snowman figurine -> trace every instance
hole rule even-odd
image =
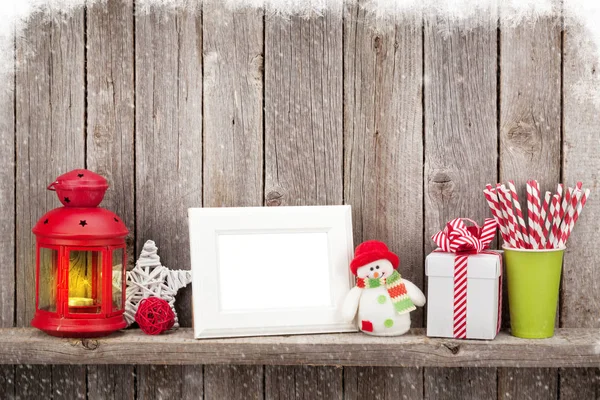
[[[399,265],[399,259],[397,255],[389,251],[388,247],[382,242],[373,240],[362,243],[356,248],[355,256],[350,265],[351,272],[357,276],[357,284],[348,294],[345,300],[342,311],[344,320],[349,322],[353,320],[358,312],[359,329],[366,334],[381,336],[395,336],[404,334],[409,330],[411,325],[410,312],[416,309],[416,306],[423,307],[426,301],[425,297],[421,290],[411,282],[402,278],[396,269]]]

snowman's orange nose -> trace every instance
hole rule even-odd
[[[373,276],[375,277],[373,278],[378,278],[379,276],[379,272],[374,272]]]

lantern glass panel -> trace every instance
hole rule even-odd
[[[69,281],[68,285],[69,289],[68,302],[70,313],[100,313],[102,300],[102,251],[84,251],[78,250],[69,252]]]
[[[123,248],[113,249],[112,256],[112,307],[113,311],[123,310],[123,275],[124,255]]]
[[[44,248],[39,248],[39,270],[38,303],[38,309],[52,312],[56,312],[57,277],[58,267],[58,251],[54,249]]]

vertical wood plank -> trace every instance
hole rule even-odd
[[[17,165],[16,187],[17,193],[16,221],[17,259],[16,271],[17,307],[16,320],[17,326],[28,326],[33,315],[35,306],[35,241],[30,229],[44,213],[60,205],[54,193],[46,190],[47,185],[59,175],[75,168],[83,167],[85,162],[84,125],[85,94],[84,79],[84,13],[82,7],[65,14],[52,10],[47,14],[38,14],[32,17],[22,36],[17,39],[16,105]],[[17,366],[15,379],[18,395],[27,398],[76,397],[81,394],[85,395],[85,367]],[[60,379],[72,373],[68,386]],[[53,379],[57,379],[57,386],[53,386]]]
[[[183,10],[169,11],[153,8],[146,13],[137,13],[135,18],[136,122],[136,232],[137,249],[147,240],[152,238],[157,244],[163,264],[172,269],[189,269],[189,246],[187,222],[187,208],[202,205],[202,29],[201,15]],[[191,326],[191,292],[189,287],[181,291],[177,299],[179,321],[182,326]]]
[[[87,11],[87,71],[87,168],[100,174],[108,179],[110,187],[105,196],[102,206],[114,211],[124,221],[130,232],[127,238],[127,257],[129,266],[133,265],[137,257],[134,253],[135,213],[134,204],[135,156],[134,135],[135,110],[134,105],[134,77],[133,0],[108,0],[108,2],[91,4]],[[109,368],[102,366],[88,366],[88,384],[87,393],[92,398],[128,399],[134,397],[134,365],[120,365]]]
[[[151,399],[164,400],[180,399],[189,400],[203,398],[203,379],[202,366],[166,366],[145,365],[141,366],[137,366],[138,376],[151,377],[153,379],[146,379],[143,384],[138,385],[137,398],[139,400]]]
[[[14,399],[17,395],[16,391],[15,378],[15,365],[2,365],[0,368],[0,391],[6,399]]]
[[[205,381],[204,388],[204,394],[206,399],[239,399],[258,400],[264,398],[263,370],[263,366],[228,366],[212,366],[210,369],[205,367],[204,376]]]
[[[0,213],[0,273],[2,277],[0,283],[0,327],[10,327],[14,326],[15,306],[15,172],[15,111],[14,102],[15,98],[14,75],[14,39],[10,37],[0,38],[0,49],[7,60],[11,60],[8,65],[2,65],[0,92],[0,203],[4,212]]]
[[[354,244],[371,239],[383,240],[401,259],[399,271],[401,275],[423,289],[423,202],[422,73],[422,20],[418,18],[376,32],[372,27],[376,25],[357,4],[349,5],[344,24],[344,155],[344,200],[353,206]],[[399,396],[422,397],[422,370],[395,368],[392,373],[384,369],[362,368],[345,368],[344,381],[346,398],[395,398]],[[411,313],[412,327],[423,326],[423,310]],[[394,375],[393,383],[387,384],[389,374]]]
[[[274,366],[265,366],[265,399],[313,399],[317,398],[342,400],[343,395],[342,378],[343,368],[328,368],[305,366],[294,367]]]
[[[132,265],[137,258],[133,248],[135,224],[134,195],[135,166],[134,125],[135,112],[134,105],[134,58],[133,27],[133,0],[109,0],[105,3],[92,4],[87,11],[87,167],[107,178],[110,186],[101,206],[113,210],[125,222],[130,233],[127,239],[127,248],[128,264]]]
[[[493,182],[497,179],[497,157],[496,96],[497,42],[496,25],[493,19],[488,23],[472,30],[464,30],[459,24],[439,18],[425,20],[425,40],[424,44],[425,64],[425,237],[429,237],[441,229],[446,222],[456,217],[469,217],[481,222],[489,213],[481,192],[486,183]],[[450,399],[468,395],[474,398],[496,398],[496,368],[471,368],[451,369],[425,368],[424,373],[424,398]],[[434,248],[432,241],[425,240],[426,254]]]
[[[208,207],[233,206],[262,206],[263,174],[263,31],[262,10],[229,11],[217,0],[205,2],[203,10],[204,64],[205,142],[204,179],[204,205]]]
[[[491,399],[496,399],[496,369],[490,368],[428,368],[424,374],[424,389],[425,399],[462,399],[466,400]]]
[[[405,399],[410,400],[423,398],[423,370],[419,368],[384,368],[362,367],[344,367],[344,400],[350,400],[373,399]]]
[[[600,327],[600,301],[597,295],[600,290],[600,279],[593,260],[598,259],[600,252],[597,245],[598,229],[598,219],[600,215],[600,185],[598,173],[600,169],[600,149],[598,145],[598,138],[600,134],[600,103],[597,98],[600,88],[600,78],[597,47],[592,41],[590,32],[583,27],[579,21],[568,20],[564,34],[563,63],[563,181],[572,185],[578,180],[583,181],[586,188],[590,188],[592,201],[588,201],[574,232],[569,239],[564,261],[562,288],[561,326],[596,328]],[[600,369],[560,369],[560,399],[600,398]],[[564,0],[564,8],[574,8],[573,0]]]
[[[545,19],[516,26],[501,21],[500,78],[500,175],[502,182],[513,178],[520,191],[520,198],[525,198],[525,184],[528,179],[538,179],[542,191],[549,190],[556,191],[556,185],[560,179],[561,89],[561,22],[558,18]],[[555,398],[557,394],[557,369],[511,369],[501,368],[499,372],[500,395],[504,398]]]
[[[343,58],[341,9],[333,8],[320,17],[314,16],[309,19],[294,17],[287,20],[277,17],[267,16],[265,23],[265,198],[267,205],[323,205],[342,204],[343,184],[342,135],[343,103],[342,90]],[[268,397],[300,398],[304,394],[298,391],[299,385],[305,388],[312,387],[335,395],[342,384],[342,373],[331,367],[320,367],[308,370],[282,367],[265,369],[265,382],[269,382]],[[322,376],[329,376],[331,380],[326,388],[322,384]],[[285,376],[294,377],[294,391],[290,385]]]
[[[52,367],[52,400],[81,400],[87,398],[86,378],[87,372],[86,366],[72,365],[56,365]]]
[[[554,368],[520,368],[502,368],[498,370],[498,398],[507,400],[512,399],[537,400],[553,399],[557,397],[557,377],[558,371]]]
[[[263,204],[263,24],[262,10],[247,10],[236,12],[229,11],[219,2],[212,0],[205,3],[203,8],[204,90],[205,117],[204,148],[204,207],[259,206]],[[222,366],[206,365],[204,368],[207,398],[228,398],[263,397],[263,366]]]
[[[147,12],[141,11],[135,15],[135,32],[136,176],[136,240],[138,249],[148,239],[156,240],[163,264],[172,269],[189,269],[189,246],[187,222],[187,208],[202,205],[202,18],[200,14],[181,10],[172,11],[151,7]],[[158,368],[137,367],[137,384],[138,396],[142,398],[171,398],[182,391],[181,368],[176,366]],[[191,292],[189,287],[179,293],[177,300],[179,321],[182,326],[191,326]]]
[[[52,366],[28,365],[21,364],[15,367],[15,375],[16,399],[52,399]]]
[[[133,400],[135,397],[135,376],[134,367],[127,365],[95,365],[87,367],[88,371],[87,384],[88,398],[92,399],[121,400]]]
[[[44,213],[60,205],[55,193],[45,189],[59,175],[74,168],[83,167],[85,158],[84,131],[84,46],[83,11],[80,7],[67,15],[52,12],[49,16],[38,14],[32,18],[23,34],[17,41],[17,58],[18,66],[16,78],[17,88],[17,183],[17,326],[29,326],[35,307],[35,241],[30,229]]]
[[[328,10],[323,17],[314,16],[308,19],[293,16],[288,20],[273,16],[267,16],[265,30],[265,139],[266,199],[267,205],[322,205],[342,203],[342,121],[343,117],[342,104],[342,21],[337,11]]]

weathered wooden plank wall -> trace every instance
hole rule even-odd
[[[548,190],[561,180],[582,179],[600,196],[599,177],[598,114],[594,104],[583,100],[577,88],[598,81],[597,65],[586,55],[593,51],[563,32],[561,18],[540,20],[534,25],[514,27],[491,19],[489,25],[469,31],[440,18],[403,20],[388,29],[374,31],[363,10],[354,5],[310,19],[265,16],[261,10],[227,11],[215,0],[206,1],[202,11],[153,9],[135,12],[135,0],[112,0],[67,14],[35,15],[15,42],[16,74],[0,97],[0,227],[0,327],[27,326],[33,313],[34,286],[32,225],[45,211],[58,206],[55,196],[44,189],[60,173],[82,165],[108,176],[112,187],[103,203],[124,217],[131,231],[128,250],[132,262],[145,239],[157,240],[162,260],[170,267],[188,268],[186,212],[188,206],[223,206],[352,204],[355,242],[375,238],[385,240],[402,258],[402,274],[420,286],[424,285],[423,260],[433,246],[428,238],[450,218],[466,215],[480,220],[489,214],[478,190],[486,183],[513,178],[519,183],[534,175]],[[412,369],[252,366],[18,366],[0,367],[0,392],[11,398],[348,398],[545,398],[585,399],[599,396],[599,369],[508,369],[502,368]],[[599,327],[598,277],[590,260],[597,258],[599,203],[590,202],[566,253],[559,325],[566,327]],[[190,290],[178,298],[181,324],[191,326]],[[413,325],[424,326],[423,312],[416,312]]]

